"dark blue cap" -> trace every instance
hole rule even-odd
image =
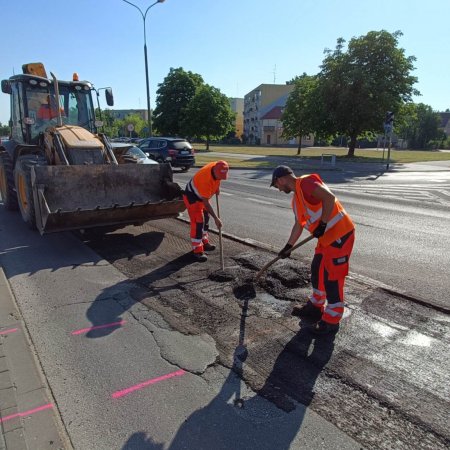
[[[270,187],[274,186],[275,183],[277,179],[287,175],[293,174],[293,172],[291,168],[287,166],[281,165],[274,169],[272,176],[272,181]]]

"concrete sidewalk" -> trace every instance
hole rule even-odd
[[[51,395],[45,382],[33,350],[24,321],[17,307],[8,282],[0,266],[0,432],[0,449],[15,450],[25,450],[72,449],[71,445],[63,439],[64,433],[57,417],[57,412]]]

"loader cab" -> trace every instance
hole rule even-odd
[[[63,124],[80,126],[93,133],[97,132],[95,122],[95,112],[91,92],[94,87],[87,81],[58,81],[59,89],[59,99],[56,99],[54,84],[52,80],[34,75],[23,74],[14,76],[2,82],[2,91],[11,95],[11,105],[12,139],[18,143],[27,144],[38,144],[39,136],[49,127],[56,127],[59,107]]]

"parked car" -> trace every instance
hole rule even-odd
[[[152,159],[159,162],[169,162],[174,167],[180,168],[184,171],[186,171],[195,164],[195,152],[192,146],[186,139],[165,137],[154,137],[150,138],[144,139],[139,143],[139,148]]]
[[[119,164],[126,164],[130,163],[141,164],[157,164],[159,163],[151,159],[139,148],[135,146],[129,144],[123,143],[112,143],[113,152]]]

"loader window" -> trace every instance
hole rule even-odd
[[[65,104],[67,104],[68,114],[68,124],[80,126],[94,133],[94,126],[95,118],[93,112],[94,110],[90,93],[90,90],[79,90],[69,89],[67,86],[62,89],[60,87],[60,95],[64,95],[65,100]]]
[[[95,132],[94,125],[95,120],[94,111],[90,90],[78,89],[63,83],[59,83],[59,107],[63,124],[70,125],[80,126],[92,132]],[[26,114],[34,122],[31,126],[31,137],[32,141],[37,139],[40,133],[45,131],[49,127],[53,127],[57,125],[58,105],[52,87],[48,88],[28,85],[26,88],[27,109]]]
[[[12,127],[12,138],[19,142],[24,142],[25,136],[25,128],[22,122],[23,112],[23,106],[21,102],[21,97],[20,93],[21,87],[21,83],[12,83],[12,102],[11,104],[12,108],[11,117],[13,126]]]
[[[31,142],[34,142],[38,137],[40,133],[45,131],[49,127],[57,125],[58,106],[54,95],[48,92],[48,90],[44,88],[34,87],[28,87],[26,91],[27,110],[26,113],[29,118],[33,120],[30,128],[31,138]],[[65,115],[62,99],[60,98],[59,108],[63,119]]]

